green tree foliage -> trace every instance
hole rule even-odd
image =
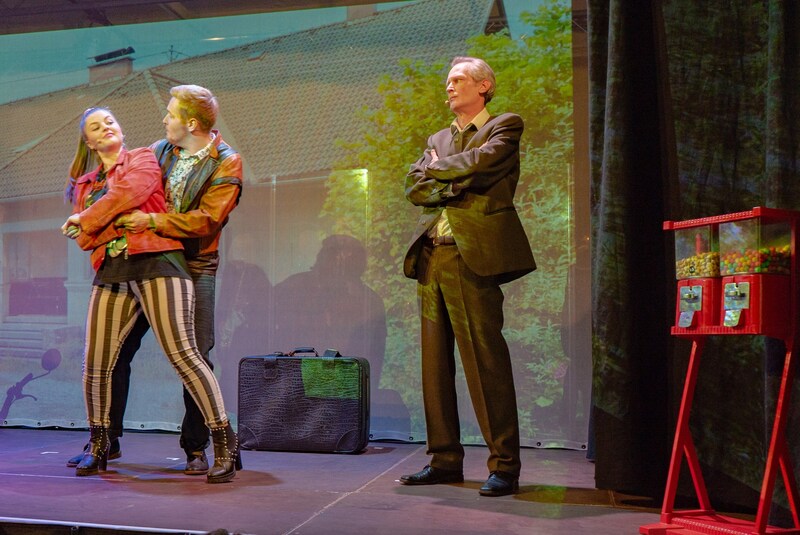
[[[570,168],[573,158],[571,16],[569,3],[550,0],[535,12],[521,15],[531,32],[516,40],[505,31],[470,39],[468,55],[484,58],[496,72],[498,93],[488,106],[490,113],[512,111],[521,115],[527,125],[521,143],[522,171],[516,198],[517,208],[529,235],[539,267],[537,272],[505,287],[506,334],[516,366],[523,439],[535,435],[536,413],[560,400],[563,377],[569,365],[562,349],[559,326],[571,253]],[[415,283],[402,275],[402,261],[420,210],[405,199],[403,188],[408,166],[422,155],[428,136],[450,124],[453,115],[443,102],[450,57],[428,65],[409,59],[401,59],[402,75],[384,77],[376,89],[383,99],[381,106],[361,110],[362,131],[355,141],[340,142],[348,154],[327,181],[328,195],[321,215],[333,221],[332,232],[352,235],[363,241],[370,255],[364,282],[380,294],[386,306],[388,335],[381,386],[399,390],[412,414],[412,430],[423,428],[419,376],[418,318]]]

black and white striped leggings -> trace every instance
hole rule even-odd
[[[194,288],[191,280],[174,277],[158,277],[151,279],[93,286],[88,310],[83,375],[84,394],[89,424],[93,426],[110,426],[109,411],[111,399],[111,375],[121,347],[139,315],[143,313],[147,317],[157,341],[199,407],[209,428],[223,428],[228,422],[221,392],[215,376],[197,349],[194,327]]]

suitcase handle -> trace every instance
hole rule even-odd
[[[298,347],[288,353],[289,356],[296,356],[302,354],[317,356],[318,358],[319,354],[314,347]],[[324,351],[323,358],[329,358],[340,357],[341,355],[338,350],[329,348]]]
[[[288,353],[289,356],[295,356],[301,354],[308,354],[316,356],[320,356],[317,352],[314,347],[298,347]]]

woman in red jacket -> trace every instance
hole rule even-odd
[[[65,196],[73,205],[73,213],[62,227],[63,234],[77,241],[82,249],[91,251],[91,260],[96,273],[91,294],[87,321],[83,379],[84,393],[91,436],[89,449],[75,469],[78,476],[91,475],[106,469],[109,445],[108,429],[111,394],[110,377],[121,345],[140,314],[146,316],[160,345],[203,414],[212,435],[215,460],[206,477],[209,484],[231,481],[237,469],[241,469],[238,440],[227,418],[218,382],[196,347],[193,320],[194,290],[179,241],[159,236],[150,229],[135,233],[116,227],[113,222],[121,215],[137,209],[147,213],[163,213],[166,208],[160,168],[154,155],[147,147],[128,151],[124,146],[121,127],[108,109],[99,107],[86,110],[81,118],[79,146],[70,169],[70,177]]]

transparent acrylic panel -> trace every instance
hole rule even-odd
[[[571,3],[506,0],[501,11],[492,0],[380,3],[365,17],[347,21],[359,11],[337,8],[0,36],[0,119],[16,126],[0,139],[0,165],[4,170],[4,191],[0,193],[0,252],[3,258],[0,330],[0,392],[12,388],[36,398],[7,396],[0,418],[0,425],[84,427],[87,423],[80,385],[87,303],[93,277],[87,254],[61,236],[60,227],[70,212],[62,200],[64,180],[76,146],[80,113],[90,106],[109,106],[123,127],[128,148],[148,145],[164,136],[163,121],[170,87],[182,82],[209,87],[220,100],[219,133],[244,159],[244,192],[223,233],[216,284],[215,346],[211,354],[230,416],[237,420],[237,366],[240,358],[307,346],[368,358],[371,368],[372,438],[424,441],[416,282],[402,276],[402,261],[420,210],[405,199],[404,182],[409,165],[421,156],[427,136],[451,124],[453,116],[443,103],[449,60],[463,54],[493,57],[498,86],[489,113],[516,112],[527,122],[515,202],[540,269],[505,287],[505,333],[513,361],[523,446],[586,447],[591,381],[588,175],[585,114],[573,113],[573,103],[585,97],[586,61],[573,61]],[[134,360],[126,427],[177,431],[183,414],[180,382],[149,333]],[[483,442],[459,364],[457,379],[464,442]],[[135,52],[110,65],[94,58],[128,46]],[[37,297],[29,302],[17,298],[21,291]]]

